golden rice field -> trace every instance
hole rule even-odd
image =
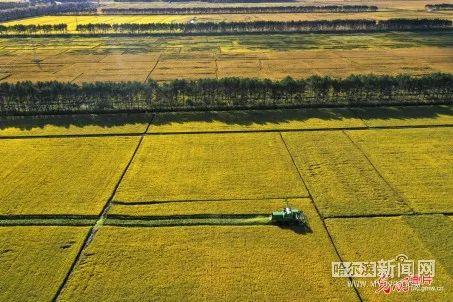
[[[360,296],[367,301],[406,301],[410,300],[417,301],[450,301],[453,294],[451,289],[452,283],[452,267],[453,259],[450,251],[452,247],[451,236],[453,229],[453,223],[444,215],[426,215],[421,216],[383,217],[378,218],[326,219],[327,228],[332,235],[334,243],[344,261],[378,261],[382,259],[393,259],[402,253],[412,259],[436,259],[436,270],[433,285],[445,288],[441,291],[397,293],[392,295],[376,294],[377,287],[358,287]]]
[[[58,24],[63,23],[68,25],[68,32],[76,32],[76,25],[92,23],[92,24],[99,23],[115,24],[128,23],[142,24],[149,23],[187,23],[191,21],[200,22],[242,22],[265,21],[302,21],[348,19],[368,19],[383,20],[393,18],[430,18],[453,19],[453,12],[447,11],[428,12],[424,10],[406,10],[400,11],[396,10],[394,11],[362,12],[358,13],[288,13],[266,14],[214,14],[192,15],[96,15],[74,16],[42,16],[0,23],[9,26],[18,24],[27,25]]]
[[[353,289],[345,289],[339,280],[332,280],[329,276],[323,277],[331,261],[336,261],[337,258],[316,212],[309,202],[303,202],[302,207],[312,222],[312,233],[301,235],[287,229],[281,229],[270,226],[236,226],[192,227],[128,228],[105,227],[100,230],[95,241],[82,255],[80,265],[70,279],[61,296],[62,301],[86,300],[107,301],[105,293],[111,293],[109,300],[118,301],[123,299],[141,301],[156,297],[163,301],[197,300],[212,301],[220,301],[268,300],[271,296],[277,297],[281,301],[291,301],[295,299],[326,300],[340,297],[347,301],[354,301],[356,297]]]
[[[35,139],[4,139],[0,141],[0,181],[0,215],[99,215],[103,207],[110,197],[138,142],[138,137],[88,137],[86,138],[57,138]]]
[[[171,301],[240,301],[245,300],[264,301],[398,301],[417,300],[450,301],[453,267],[451,233],[453,227],[451,149],[453,106],[419,106],[415,107],[386,107],[363,109],[308,109],[195,113],[159,113],[155,116],[140,114],[0,118],[0,216],[0,301],[143,301],[148,300]],[[442,289],[435,292],[396,293],[385,297],[370,286],[353,288],[347,284],[348,279],[331,277],[331,261],[376,261],[395,258],[400,253],[412,259],[436,259],[436,272],[433,285]],[[269,224],[267,215],[282,208],[286,202],[307,214],[308,227],[286,227]]]
[[[264,6],[268,7],[285,5],[286,6],[315,5],[377,5],[380,11],[421,11],[425,10],[425,5],[435,3],[448,3],[448,1],[436,0],[362,0],[350,0],[346,1],[342,0],[326,0],[321,2],[318,0],[294,0],[296,1],[281,3],[283,2],[241,3],[241,6],[249,6],[253,7],[260,6]],[[104,8],[132,8],[175,7],[199,7],[234,6],[232,7],[239,5],[236,3],[217,3],[192,1],[188,2],[162,2],[158,1],[150,2],[115,2],[111,0],[102,0],[100,5]],[[0,0],[1,1],[12,1],[10,0]]]
[[[0,81],[16,82],[25,80],[36,81],[58,80],[78,83],[98,81],[145,81],[151,79],[159,81],[167,81],[177,78],[195,79],[202,78],[219,78],[236,76],[281,79],[287,76],[298,77],[307,77],[314,74],[342,77],[355,73],[394,74],[402,73],[418,75],[434,72],[453,72],[452,49],[453,42],[451,34],[443,32],[425,33],[404,33],[345,34],[341,35],[322,34],[254,35],[221,36],[165,37],[95,37],[47,38],[43,40],[14,38],[0,39]]]
[[[444,212],[451,208],[453,192],[453,179],[451,174],[453,157],[451,136],[452,134],[450,128],[440,128],[436,129],[413,129],[364,132],[358,131],[348,133],[373,163],[376,168],[403,198],[408,201],[414,210],[421,213]]]
[[[88,232],[88,227],[44,226],[40,227],[34,226],[1,226],[0,231],[0,301],[51,301],[58,288],[65,277]]]
[[[194,200],[245,199],[307,197],[308,194],[294,167],[280,136],[278,133],[255,133],[247,134],[237,133],[235,134],[214,134],[170,135],[145,137],[136,156],[124,177],[114,197],[114,201],[139,203],[147,202]]]

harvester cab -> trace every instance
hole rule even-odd
[[[294,208],[292,208],[288,205],[287,201],[286,204],[284,208],[280,211],[276,211],[272,213],[271,217],[271,221],[272,223],[281,224],[295,224],[299,225],[303,224],[307,224],[307,219],[303,212],[298,209]]]

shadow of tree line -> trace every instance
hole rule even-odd
[[[55,126],[65,128],[72,126],[79,127],[96,126],[106,128],[137,124],[146,124],[150,122],[154,125],[184,124],[190,122],[204,122],[211,123],[218,122],[230,125],[240,125],[245,126],[255,124],[259,125],[272,124],[281,124],[296,121],[305,121],[310,119],[331,120],[339,120],[351,118],[360,118],[364,120],[375,119],[389,120],[393,119],[406,120],[428,118],[436,118],[440,116],[453,116],[453,105],[424,105],[419,106],[340,108],[317,108],[295,109],[261,110],[243,110],[221,111],[191,112],[145,113],[86,114],[30,116],[16,116],[0,117],[0,129],[15,128],[26,130],[48,126]]]

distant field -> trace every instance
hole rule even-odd
[[[64,227],[46,226],[42,227],[30,226],[15,226],[7,227],[1,226],[0,231],[0,301],[51,301],[69,270],[73,261],[79,250],[88,231],[88,227]]]
[[[356,0],[347,1],[341,0],[329,0],[320,2],[319,0],[297,0],[292,2],[275,2],[253,3],[241,3],[240,6],[283,6],[320,5],[376,5],[381,10],[424,10],[425,4],[440,3],[446,3],[449,1],[441,0],[368,0],[364,1]],[[152,7],[182,7],[205,6],[214,7],[219,6],[223,7],[228,6],[237,6],[237,3],[215,3],[191,1],[183,2],[163,2],[159,1],[151,2],[116,2],[109,0],[103,1],[101,3],[101,7],[116,8],[126,8],[131,7],[135,8]]]
[[[302,208],[310,218],[312,233],[298,234],[291,230],[270,226],[244,226],[240,227],[222,226],[207,227],[133,228],[106,227],[101,229],[93,243],[82,255],[82,260],[62,294],[62,301],[101,300],[104,292],[109,292],[109,300],[118,301],[125,298],[136,301],[157,297],[162,301],[187,300],[227,301],[250,300],[266,300],[278,293],[278,301],[293,301],[295,296],[310,300],[326,300],[340,297],[347,301],[353,301],[355,297],[354,290],[343,286],[342,280],[333,280],[330,276],[330,263],[337,259],[324,229],[315,211],[309,203],[303,203]]]
[[[240,22],[263,21],[311,21],[315,20],[354,19],[378,19],[376,20],[395,18],[430,18],[453,19],[453,12],[449,11],[432,12],[422,11],[379,11],[377,12],[343,13],[286,13],[264,14],[214,14],[192,15],[97,15],[75,16],[43,16],[6,22],[1,24],[6,25],[22,24],[25,25],[55,24],[64,23],[68,25],[68,32],[75,32],[77,24],[100,23],[116,24],[125,23],[135,23],[139,24],[148,23],[187,23],[192,20],[196,22]]]
[[[138,142],[138,138],[83,138],[73,139],[69,138],[0,140],[0,193],[0,215],[63,215],[67,214],[78,215],[99,215],[103,207],[107,203],[115,185],[124,169]]]
[[[210,77],[215,78],[236,76],[280,79],[289,75],[295,77],[306,77],[314,74],[336,76],[345,76],[355,73],[391,74],[404,73],[419,75],[434,72],[453,72],[452,50],[453,42],[453,34],[439,32],[437,33],[398,33],[323,35],[318,34],[211,36],[178,37],[102,38],[47,38],[43,41],[32,39],[0,39],[0,80],[13,82],[26,80],[37,81],[55,80],[77,82],[136,80],[143,81],[150,79],[165,81],[177,78],[189,79]],[[39,64],[33,61],[39,59]]]
[[[206,134],[185,136],[181,135],[150,136],[145,138],[137,154],[114,197],[115,201],[140,203],[154,201],[203,200],[234,199],[246,199],[303,197],[308,196],[307,192],[294,167],[279,134],[275,133],[253,133],[249,134]]]

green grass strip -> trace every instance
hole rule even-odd
[[[96,219],[84,218],[19,218],[15,219],[0,219],[0,226],[34,226],[32,225],[41,226],[39,225],[48,226],[91,226],[96,223]]]
[[[201,225],[265,225],[270,224],[269,216],[257,216],[252,218],[199,218],[177,219],[127,219],[109,218],[105,221],[104,225],[124,226],[146,226],[150,227],[169,226],[178,226]]]

